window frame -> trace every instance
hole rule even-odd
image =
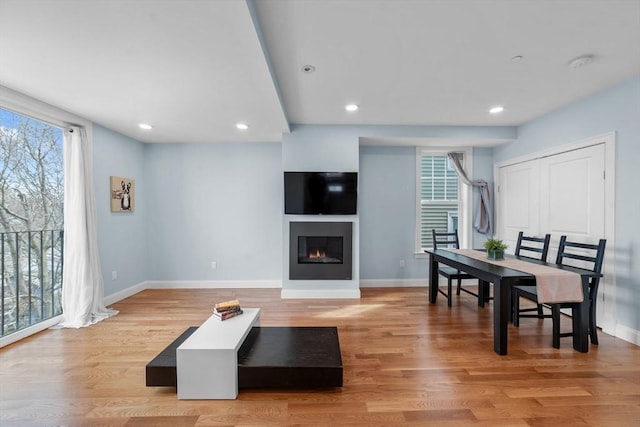
[[[416,186],[415,191],[415,217],[414,246],[415,254],[417,258],[427,257],[427,255],[421,245],[421,160],[422,156],[441,156],[454,151],[463,153],[463,166],[468,177],[472,177],[473,152],[471,147],[428,147],[418,146],[416,148],[415,163],[415,180]],[[473,193],[468,185],[463,184],[458,178],[458,232],[461,248],[467,248],[471,247],[472,237],[472,197]]]

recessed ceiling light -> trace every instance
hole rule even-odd
[[[519,55],[515,55],[517,56],[513,56],[511,59],[512,62],[519,62],[523,60],[523,56]]]
[[[237,123],[236,126],[237,129],[242,130],[246,130],[250,127],[247,124],[243,123]]]
[[[488,111],[492,114],[498,114],[503,112],[504,111],[504,107],[500,106],[497,106],[492,108]]]
[[[304,73],[310,74],[316,71],[316,67],[312,65],[304,65],[301,70]]]
[[[350,112],[353,112],[359,109],[359,106],[356,104],[347,104],[345,107],[346,110]]]
[[[154,128],[150,125],[145,123],[141,123],[138,125],[140,129],[146,130],[150,130]]]
[[[589,64],[594,61],[594,56],[592,55],[583,55],[578,57],[577,57],[568,62],[568,66],[572,68],[579,68],[585,66]]]

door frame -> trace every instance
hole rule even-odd
[[[494,163],[494,191],[496,204],[495,213],[500,212],[500,199],[499,195],[500,183],[499,168],[504,167],[582,149],[597,145],[604,144],[605,154],[604,166],[605,180],[605,234],[604,238],[607,239],[607,250],[605,254],[604,275],[603,280],[607,285],[607,294],[601,293],[604,299],[598,300],[602,315],[598,316],[600,326],[604,332],[615,336],[617,324],[616,306],[615,259],[614,255],[615,241],[615,193],[616,187],[615,183],[616,175],[615,166],[616,132],[612,131],[570,143],[560,145],[536,152]],[[495,231],[501,230],[500,225],[501,218],[495,217]]]

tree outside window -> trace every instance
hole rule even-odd
[[[0,263],[2,285],[0,299],[2,320],[0,324],[0,337],[60,314],[60,302],[62,275],[63,183],[63,140],[62,129],[10,111],[0,109]]]

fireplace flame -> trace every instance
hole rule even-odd
[[[318,249],[314,252],[309,253],[309,258],[312,259],[318,258],[322,258],[326,257],[326,256],[325,252]]]

